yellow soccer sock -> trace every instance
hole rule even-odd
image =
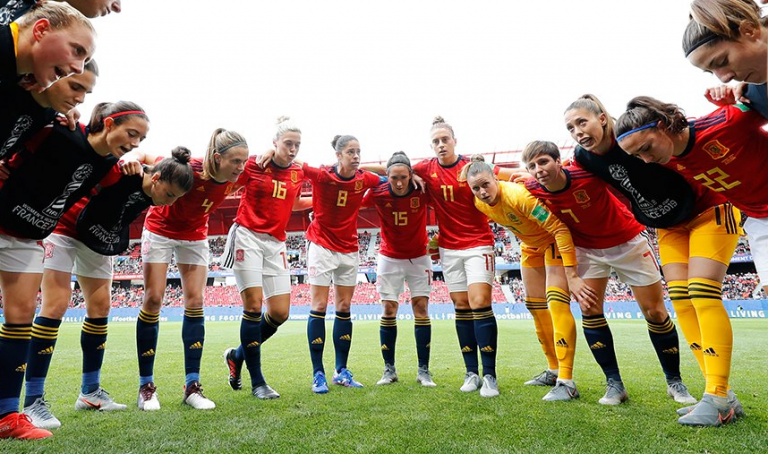
[[[558,370],[558,361],[554,344],[554,328],[551,315],[545,298],[525,298],[526,306],[534,319],[536,334],[548,363],[548,369],[553,370]]]
[[[557,356],[559,363],[559,371],[558,378],[565,380],[572,380],[576,345],[576,326],[574,318],[570,308],[570,296],[565,290],[555,287],[548,287],[546,293],[554,329],[554,343]]]
[[[698,363],[703,375],[706,377],[706,372],[705,365],[701,343],[701,333],[699,320],[688,292],[688,281],[669,281],[668,286],[670,298],[677,316],[677,323],[684,335],[690,349]]]
[[[705,393],[723,397],[727,396],[733,346],[733,338],[730,320],[722,303],[722,283],[702,278],[690,278],[688,287],[691,300],[696,311],[700,326],[702,339],[702,350],[704,358],[706,375],[706,386]]]

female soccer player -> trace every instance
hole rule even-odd
[[[21,20],[8,26],[0,26],[0,81],[0,159],[9,158],[34,133],[54,119],[54,112],[44,109],[44,99],[34,100],[26,90],[38,92],[50,85],[61,77],[84,71],[85,62],[92,57],[95,44],[95,32],[88,20],[71,7],[52,2],[41,2]],[[24,82],[23,87],[18,84],[20,76]]]
[[[496,180],[491,167],[484,162],[482,156],[476,154],[465,168],[466,180],[475,197],[475,207],[493,221],[510,229],[522,242],[521,272],[527,300],[541,301],[551,311],[554,330],[547,339],[542,339],[542,346],[547,357],[553,356],[555,361],[547,372],[557,376],[555,386],[542,398],[546,401],[564,401],[580,397],[572,377],[575,354],[576,334],[575,321],[570,309],[570,289],[579,301],[588,306],[598,303],[594,291],[577,275],[575,249],[569,229],[521,185]],[[537,327],[537,331],[546,331]],[[552,351],[546,352],[548,346]]]
[[[329,392],[322,359],[326,336],[325,319],[330,286],[333,281],[335,294],[335,318],[333,332],[336,361],[333,384],[358,388],[364,386],[355,380],[347,365],[352,336],[352,324],[350,306],[355,287],[359,261],[358,253],[357,228],[358,213],[365,191],[378,185],[380,181],[378,176],[359,169],[361,150],[357,139],[350,135],[337,135],[331,142],[339,162],[331,167],[314,168],[304,163],[303,168],[305,176],[313,183],[312,197],[314,217],[307,230],[307,260],[311,298],[311,309],[307,327],[307,333],[313,368],[313,378],[312,391],[321,394]]]
[[[691,18],[683,37],[683,50],[690,63],[707,72],[711,72],[723,82],[727,83],[733,80],[747,82],[745,97],[750,100],[750,104],[764,116],[768,118],[768,91],[765,86],[768,81],[768,18],[761,16],[760,7],[752,0],[694,0],[691,4]],[[741,99],[741,88],[737,97]]]
[[[50,432],[34,428],[27,417],[18,415],[18,398],[25,370],[33,328],[32,323],[36,306],[35,301],[42,277],[44,252],[41,240],[50,234],[61,217],[74,203],[89,192],[109,170],[113,164],[86,146],[73,147],[69,142],[86,142],[84,131],[69,132],[64,130],[50,136],[51,145],[37,150],[33,144],[28,144],[28,151],[17,153],[9,163],[11,174],[0,189],[0,286],[3,292],[5,324],[0,329],[0,417],[7,418],[0,421],[0,438],[42,438],[50,436]],[[125,136],[133,137],[133,129],[123,129],[107,146],[111,154],[118,157],[138,144],[139,136],[126,141]],[[106,130],[119,129],[127,113],[119,110],[111,110],[109,115],[100,117]],[[37,140],[45,140],[50,130],[43,130]],[[36,332],[45,335],[48,330],[44,329]],[[105,106],[101,105],[94,109],[98,112]]]
[[[749,216],[744,225],[751,247],[756,268],[763,283],[768,282],[768,220],[768,200],[762,189],[762,178],[754,178],[768,169],[768,160],[754,150],[768,150],[768,135],[761,128],[767,123],[765,118],[743,106],[725,106],[706,116],[690,122],[675,104],[668,104],[649,97],[637,97],[630,101],[628,109],[617,121],[616,128],[620,145],[629,154],[642,159],[668,165],[691,181],[701,182],[707,188],[720,194]],[[718,425],[729,422],[739,416],[740,408],[727,394],[732,340],[731,326],[723,321],[728,317],[721,303],[721,281],[699,282],[698,289],[700,301],[691,293],[695,310],[702,325],[702,348],[707,379],[707,388],[701,402],[689,413],[680,418],[679,423],[687,425]],[[712,323],[713,328],[704,332],[704,323]],[[718,255],[711,258],[716,261],[727,261]],[[718,271],[717,264],[711,264],[713,272]]]
[[[44,242],[46,257],[42,283],[43,305],[33,325],[29,359],[26,371],[26,387],[24,411],[37,427],[48,429],[60,427],[60,421],[50,413],[48,402],[43,398],[45,381],[56,343],[60,324],[71,297],[71,276],[73,265],[86,299],[88,314],[83,325],[80,344],[83,348],[83,381],[76,407],[81,409],[97,407],[105,411],[126,408],[113,402],[99,384],[99,376],[104,350],[98,347],[105,342],[107,318],[110,306],[110,290],[112,274],[111,260],[93,252],[79,241],[73,231],[76,219],[86,199],[82,199],[78,204],[67,210],[55,230]],[[122,101],[115,103],[101,103],[95,107],[86,135],[80,128],[73,132],[57,124],[44,138],[32,140],[36,143],[35,155],[44,163],[50,162],[55,155],[74,156],[81,155],[92,156],[94,163],[88,165],[96,169],[93,181],[108,174],[125,151],[138,146],[148,132],[148,118],[142,109],[134,103]],[[54,93],[83,75],[76,75],[58,83],[44,93]],[[56,171],[58,164],[55,159],[51,164]],[[82,406],[89,401],[93,406]]]
[[[426,255],[427,237],[427,205],[430,199],[426,193],[412,186],[413,172],[410,161],[404,152],[398,151],[388,161],[386,167],[388,181],[380,184],[367,193],[363,201],[363,206],[374,206],[381,220],[381,246],[377,260],[377,290],[381,296],[383,311],[380,330],[381,349],[385,365],[383,375],[376,385],[385,385],[398,381],[395,365],[395,350],[397,335],[397,323],[398,301],[406,282],[410,291],[415,324],[414,329],[418,361],[417,382],[426,387],[436,387],[429,370],[429,363],[431,336],[431,324],[428,312],[428,302],[431,289],[432,266],[430,258]]]
[[[213,131],[204,160],[192,159],[190,165],[194,172],[194,188],[173,205],[150,207],[144,223],[142,238],[142,253],[145,289],[143,304],[137,322],[136,330],[139,371],[139,408],[148,411],[158,410],[160,406],[153,375],[159,332],[159,316],[166,288],[168,266],[175,255],[181,279],[184,298],[184,316],[182,326],[182,340],[185,372],[184,403],[196,409],[214,409],[215,403],[204,396],[200,382],[200,367],[205,338],[203,298],[208,271],[209,247],[207,239],[209,216],[236,187],[248,157],[248,148],[244,137],[238,133],[220,128]],[[140,152],[135,152],[124,158],[124,162],[152,159]]]
[[[243,317],[241,321],[240,335],[241,345],[237,348],[229,348],[223,353],[230,373],[229,384],[235,390],[241,389],[241,369],[244,360],[251,375],[251,390],[253,395],[260,399],[272,399],[280,397],[266,382],[261,371],[261,345],[275,333],[280,325],[288,319],[290,308],[290,276],[285,247],[286,229],[293,209],[309,208],[310,204],[298,197],[304,180],[304,172],[301,166],[294,162],[301,146],[301,130],[287,117],[279,117],[273,143],[275,151],[270,161],[262,168],[255,157],[248,159],[245,170],[238,183],[244,186],[235,221],[230,230],[222,259],[222,266],[233,270],[238,288],[243,302]],[[265,299],[268,311],[262,315],[262,304]]]
[[[443,272],[456,312],[456,329],[466,369],[465,379],[460,391],[470,392],[480,389],[482,397],[495,397],[499,394],[495,369],[498,329],[491,305],[492,286],[495,270],[494,237],[486,218],[477,214],[474,205],[474,196],[465,182],[459,179],[460,171],[470,162],[468,157],[456,154],[455,149],[457,141],[453,129],[443,118],[438,116],[434,119],[431,130],[431,144],[436,157],[417,163],[413,168],[415,173],[424,180],[435,210],[440,231],[438,240]],[[479,349],[483,367],[483,379],[479,377],[477,354]],[[494,172],[507,179],[512,174],[504,169],[494,168]]]
[[[679,364],[679,345],[677,332],[664,307],[660,273],[652,248],[645,234],[645,229],[609,191],[606,183],[578,167],[563,168],[557,146],[551,142],[535,141],[526,146],[521,159],[534,178],[526,182],[526,188],[535,196],[545,201],[550,208],[569,227],[575,243],[579,274],[591,288],[595,289],[599,299],[598,304],[588,307],[582,306],[584,333],[593,355],[606,376],[607,390],[600,403],[606,405],[617,405],[627,400],[628,396],[622,381],[614,349],[612,336],[603,312],[603,296],[612,270],[630,287],[648,323],[649,334],[668,383],[681,380]]]
[[[67,2],[88,18],[94,18],[107,15],[113,12],[117,13],[121,12],[121,0],[68,0]],[[32,8],[37,2],[34,0],[2,0],[0,3],[4,4],[0,9],[0,25],[7,25],[20,17]]]

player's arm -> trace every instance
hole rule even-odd
[[[299,197],[295,199],[293,206],[292,211],[303,211],[312,208],[312,199],[311,195],[306,197]]]
[[[118,162],[119,167],[124,175],[143,175],[143,165],[153,165],[164,158],[162,157],[164,156],[151,153],[146,153],[143,151],[135,149],[122,156]]]
[[[358,167],[362,170],[370,172],[382,176],[386,176],[387,174],[385,166],[380,164],[362,164]]]

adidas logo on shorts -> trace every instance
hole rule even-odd
[[[320,344],[322,344],[324,343],[322,338],[319,337],[315,339],[310,343],[314,345]]]
[[[54,351],[54,347],[52,346],[51,346],[39,351],[37,354],[40,355],[52,355]]]
[[[190,351],[191,350],[202,349],[203,347],[202,343],[199,341],[198,341],[189,346]]]
[[[347,341],[351,341],[351,335],[347,334],[345,334],[341,336],[340,335],[339,340]]]
[[[141,354],[142,357],[147,357],[156,355],[154,349],[149,349],[151,350],[146,351]]]

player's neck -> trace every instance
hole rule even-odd
[[[552,179],[552,180],[546,187],[547,190],[551,192],[555,192],[563,190],[566,186],[567,182],[567,177],[562,167],[558,172],[557,177]]]
[[[339,175],[343,178],[349,178],[353,177],[356,171],[354,168],[346,168],[344,167],[340,164],[338,164],[336,170]]]
[[[86,137],[90,145],[98,155],[104,157],[110,154],[108,146],[106,142],[106,134],[90,134]]]
[[[450,166],[454,164],[458,161],[458,155],[454,153],[454,154],[443,156],[438,156],[438,161],[440,165],[445,166]]]
[[[673,152],[673,156],[678,156],[685,152],[689,142],[690,138],[690,128],[686,127],[681,133],[671,136],[674,148]]]

